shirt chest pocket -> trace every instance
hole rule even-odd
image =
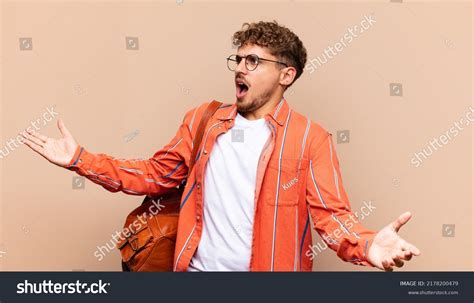
[[[297,205],[302,194],[302,190],[305,190],[307,172],[309,165],[309,159],[301,159],[283,158],[281,160],[269,161],[266,174],[267,176],[265,192],[266,196],[266,203],[273,206],[277,205],[280,206],[293,206]]]

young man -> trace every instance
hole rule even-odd
[[[149,160],[121,160],[102,154],[93,154],[77,144],[61,120],[57,123],[63,138],[58,139],[48,138],[38,133],[23,133],[26,145],[53,163],[73,171],[113,192],[121,191],[134,195],[159,195],[180,184],[184,178],[188,178],[182,199],[174,263],[174,271],[308,271],[312,270],[310,215],[316,229],[330,248],[336,251],[338,256],[345,261],[391,271],[394,266],[402,267],[403,261],[421,253],[418,249],[398,236],[397,232],[411,217],[411,213],[405,213],[377,233],[363,227],[351,211],[347,195],[344,189],[337,156],[330,133],[306,117],[292,110],[283,95],[285,91],[303,72],[307,54],[302,42],[292,31],[274,22],[244,23],[243,29],[234,34],[234,43],[239,46],[237,53],[228,58],[228,68],[235,72],[236,103],[222,105],[208,123],[195,167],[188,177],[188,168],[192,146],[198,123],[208,103],[203,104],[187,112],[175,137]]]

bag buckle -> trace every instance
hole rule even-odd
[[[133,251],[136,251],[138,247],[137,240],[137,235],[136,237],[137,232],[138,231],[134,230],[132,225],[131,226],[130,224],[129,229],[131,233],[131,234],[128,238],[127,236],[127,241],[130,245]]]
[[[133,236],[127,239],[127,240],[131,247],[134,252],[138,249],[138,237],[134,235]]]

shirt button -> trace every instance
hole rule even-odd
[[[200,219],[200,215],[197,215],[196,218],[198,222]]]
[[[187,246],[187,249],[190,250],[191,249],[191,245]]]
[[[200,183],[197,183],[196,187],[198,188],[196,189],[200,189],[201,187]]]
[[[204,155],[207,155],[207,150],[204,150],[203,154],[204,152]]]

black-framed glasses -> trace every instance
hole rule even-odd
[[[254,54],[250,54],[246,56],[241,56],[234,54],[235,55],[230,55],[227,59],[227,65],[229,70],[234,71],[243,59],[245,59],[245,65],[247,69],[247,70],[251,71],[255,70],[260,62],[261,61],[265,61],[272,62],[284,65],[285,67],[289,67],[286,63],[282,62],[258,57],[258,55]]]

